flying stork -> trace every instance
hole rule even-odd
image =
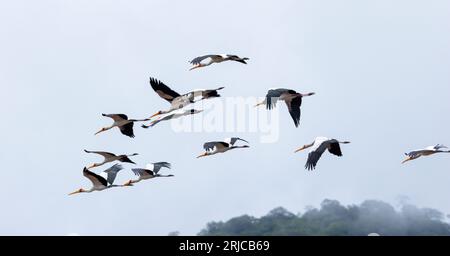
[[[100,166],[107,163],[115,161],[125,162],[134,164],[136,164],[127,157],[139,155],[136,153],[129,155],[116,155],[112,153],[108,152],[100,151],[93,151],[83,150],[87,153],[94,153],[100,155],[104,157],[104,161],[100,163],[95,163],[86,168],[89,169]]]
[[[213,155],[219,153],[223,153],[230,150],[238,148],[249,148],[249,146],[248,145],[238,146],[234,146],[235,143],[239,140],[247,143],[249,142],[245,140],[237,137],[230,137],[232,138],[228,138],[223,141],[216,141],[208,142],[204,143],[203,148],[205,149],[205,153],[204,153],[196,157],[198,158]]]
[[[85,167],[84,167],[83,171],[83,175],[91,181],[93,185],[90,189],[85,189],[81,188],[69,194],[70,195],[76,194],[79,193],[84,193],[82,192],[89,193],[95,191],[100,191],[114,187],[121,187],[124,185],[117,185],[113,184],[118,172],[123,169],[121,165],[117,164],[116,164],[104,171],[107,175],[107,179],[101,176],[90,171]]]
[[[305,166],[305,169],[311,170],[315,169],[318,161],[326,149],[332,154],[341,157],[342,155],[340,144],[347,144],[351,142],[347,141],[339,141],[335,139],[331,139],[324,137],[316,137],[313,143],[305,145],[294,151],[298,152],[310,147],[312,147],[308,155],[307,162]]]
[[[129,186],[140,181],[159,177],[172,177],[175,175],[169,174],[170,175],[165,175],[159,174],[159,170],[160,171],[162,167],[170,169],[171,168],[171,164],[167,162],[156,162],[154,163],[148,164],[145,169],[143,168],[133,168],[132,170],[134,174],[138,176],[138,179],[134,180],[130,180],[123,185],[124,186]]]
[[[295,90],[282,88],[273,88],[269,90],[264,101],[261,102],[254,106],[256,107],[260,105],[266,105],[267,110],[270,110],[275,107],[278,100],[283,100],[286,104],[289,112],[293,120],[296,127],[298,127],[300,121],[301,109],[300,109],[302,102],[302,97],[311,96],[315,94],[314,92],[304,94],[295,92]]]
[[[434,146],[429,146],[423,149],[415,150],[404,154],[408,157],[406,159],[402,161],[402,163],[406,163],[407,162],[418,158],[422,156],[427,156],[432,155],[438,153],[450,153],[450,150],[441,150],[443,149],[447,149],[447,147],[443,145],[439,144],[438,144]]]
[[[219,54],[221,55],[206,55],[197,57],[190,61],[190,62],[193,66],[190,70],[203,67],[208,66],[214,63],[220,63],[226,61],[236,61],[245,64],[247,64],[246,60],[250,59],[246,57],[242,58],[236,55],[223,54]]]
[[[163,114],[167,114],[171,112],[182,108],[192,103],[209,98],[220,97],[217,91],[222,89],[225,87],[220,87],[216,89],[200,89],[192,91],[182,95],[176,92],[171,89],[166,85],[160,81],[154,78],[150,78],[150,84],[154,91],[162,98],[168,101],[171,105],[170,109],[165,111],[163,110],[159,111],[150,117],[151,118],[155,117],[155,116]],[[194,100],[198,97],[202,97],[198,101]]]
[[[141,122],[151,120],[149,119],[143,119],[139,120],[133,119],[128,119],[127,115],[123,114],[102,114],[102,116],[113,118],[114,122],[111,126],[107,127],[103,127],[102,129],[95,133],[95,135],[113,128],[116,127],[120,128],[121,133],[127,136],[132,138],[136,136],[134,136],[133,128],[134,122]]]
[[[185,110],[185,111],[173,113],[166,116],[162,118],[160,118],[149,123],[151,124],[147,125],[143,125],[140,127],[147,128],[152,127],[158,123],[162,121],[173,120],[171,119],[176,119],[183,116],[192,115],[202,112],[204,110],[189,109],[191,110]]]

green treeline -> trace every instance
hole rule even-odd
[[[198,235],[254,235],[258,236],[271,235],[311,235],[366,236],[371,233],[377,233],[381,235],[450,235],[450,225],[445,222],[445,216],[440,212],[436,210],[428,208],[421,208],[408,204],[404,205],[398,210],[389,204],[381,201],[369,200],[365,201],[359,205],[343,206],[339,201],[326,199],[322,202],[320,208],[312,208],[307,210],[302,214],[294,214],[281,207],[274,209],[264,216],[260,218],[245,215],[233,218],[225,222],[212,222],[207,224],[206,228],[201,231]]]

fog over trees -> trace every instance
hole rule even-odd
[[[294,214],[281,207],[271,210],[267,215],[257,218],[247,215],[236,217],[224,222],[211,222],[198,234],[203,236],[214,235],[310,235],[366,236],[371,233],[376,233],[383,236],[396,235],[450,235],[450,225],[445,222],[445,215],[437,210],[428,208],[419,208],[410,204],[404,204],[398,209],[385,202],[373,200],[367,200],[359,205],[344,206],[339,201],[326,199],[321,203],[320,208],[308,208],[304,213]]]

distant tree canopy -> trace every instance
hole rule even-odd
[[[343,206],[337,200],[327,200],[322,201],[320,209],[310,208],[303,214],[296,215],[281,207],[274,209],[264,216],[260,218],[245,215],[233,218],[225,222],[211,222],[197,235],[209,236],[244,235],[266,236],[275,235],[311,235],[366,236],[371,233],[377,233],[383,236],[396,235],[410,235],[414,236],[423,235],[450,235],[450,225],[444,221],[444,214],[436,210],[427,208],[418,208],[410,204],[402,206],[398,211],[391,205],[382,201],[368,200],[358,205]]]

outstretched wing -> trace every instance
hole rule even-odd
[[[220,87],[216,89],[209,89],[203,90],[201,91],[202,99],[214,98],[215,97],[220,97],[220,93],[219,95],[218,90],[221,90],[225,87]]]
[[[155,92],[162,98],[166,100],[171,103],[173,100],[174,99],[180,96],[180,94],[176,92],[171,89],[166,85],[160,81],[156,79],[152,78],[150,78],[150,84]]]
[[[101,114],[104,116],[111,118],[116,122],[119,122],[124,120],[128,120],[128,119],[127,115],[123,114]]]
[[[234,145],[238,140],[243,141],[247,143],[249,143],[249,142],[245,140],[238,137],[232,137],[230,138],[226,138],[224,141],[229,144],[232,145]]]
[[[444,149],[445,148],[449,148],[447,146],[440,144],[436,144],[438,145],[434,146],[434,149],[437,150]]]
[[[286,101],[286,104],[288,108],[288,110],[293,120],[296,127],[298,127],[300,121],[301,111],[300,107],[302,102],[302,98],[303,97],[299,96],[294,98],[290,101]]]
[[[288,91],[288,89],[280,88],[278,89],[270,89],[266,95],[266,108],[270,110],[270,109],[274,108],[281,94]]]
[[[133,129],[134,123],[135,122],[131,122],[126,124],[125,125],[119,126],[120,132],[121,130],[121,133],[131,138],[133,138],[135,137]]]
[[[154,172],[150,170],[142,168],[133,168],[132,170],[134,174],[140,177],[150,175],[150,176],[154,176]]]
[[[191,64],[196,65],[200,64],[202,61],[208,58],[216,59],[221,58],[223,58],[219,55],[203,55],[205,56],[201,56],[197,57],[190,61]]]
[[[318,161],[324,152],[327,148],[327,143],[326,141],[322,141],[318,147],[312,150],[311,151],[308,155],[307,164],[306,162],[305,169],[311,170],[315,169],[316,166]]]
[[[102,156],[106,159],[106,158],[115,157],[116,155],[112,153],[108,152],[100,151],[93,151],[83,150],[87,153],[93,153],[98,154]]]
[[[328,151],[332,154],[336,155],[337,156],[342,156],[342,154],[339,142],[337,140],[333,139],[329,141],[330,145],[329,143]]]
[[[155,174],[159,174],[158,173],[162,167],[170,169],[171,168],[171,164],[167,162],[156,162],[151,164],[149,164],[153,166],[153,168],[152,169]],[[148,164],[147,169],[149,166]]]
[[[223,148],[228,148],[229,146],[229,144],[225,142],[215,141],[213,142],[205,142],[203,146],[206,151],[210,151],[214,150],[214,148],[220,149]]]
[[[121,155],[119,159],[118,160],[118,161],[123,162],[135,164],[137,164],[131,160],[127,155]],[[137,155],[137,153],[136,153],[132,155]]]
[[[231,60],[239,62],[245,64],[246,64],[248,63],[244,60],[248,60],[250,58],[240,58],[239,56],[235,55],[227,55],[227,57]]]
[[[91,181],[94,187],[107,187],[108,185],[107,180],[101,176],[94,173],[90,171],[85,167],[83,170],[83,175]]]
[[[118,172],[124,168],[119,164],[116,164],[111,167],[105,170],[104,172],[107,173],[107,182],[111,185],[113,184]]]
[[[218,90],[220,90],[224,88],[225,87],[220,87],[216,89],[197,89],[189,92],[181,96],[184,98],[188,100],[190,102],[188,103],[193,103],[197,101],[206,99],[211,98],[219,97],[221,96],[218,92]],[[198,100],[195,100],[199,97],[202,97]]]
[[[404,154],[412,158],[417,158],[425,154],[427,154],[435,152],[435,150],[433,149],[422,149],[418,150],[415,150],[408,153],[406,153]]]

